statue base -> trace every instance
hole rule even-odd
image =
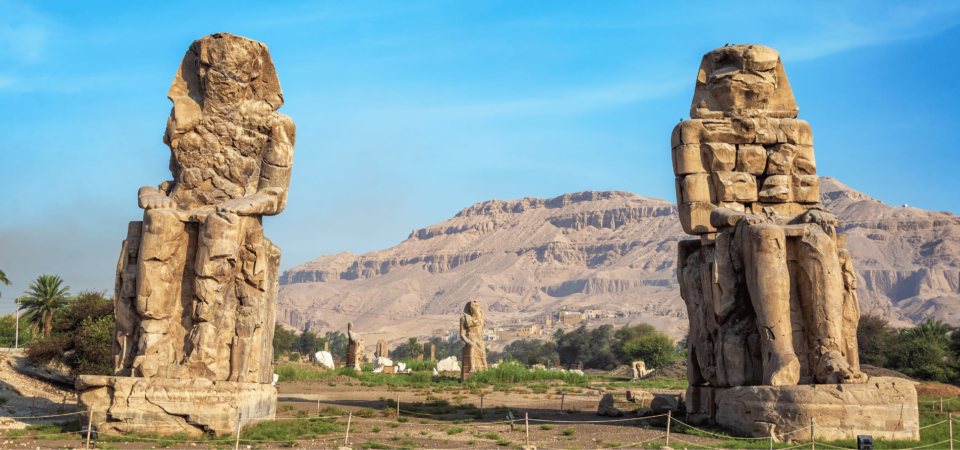
[[[120,434],[132,431],[151,432],[167,435],[183,432],[195,437],[207,432],[219,434],[236,433],[238,416],[242,421],[242,425],[246,426],[262,420],[275,419],[277,390],[269,384],[220,381],[153,378],[141,378],[85,375],[79,377],[76,383],[79,409],[93,412],[92,422],[100,432]],[[89,420],[84,416],[80,421]]]
[[[815,438],[824,440],[853,439],[860,435],[902,440],[919,440],[919,414],[916,390],[913,383],[903,379],[879,377],[872,378],[865,384],[804,385],[775,387],[767,386],[750,386],[730,388],[716,388],[691,386],[687,389],[686,400],[687,421],[695,425],[706,424],[718,426],[739,434],[760,437],[790,433],[778,439],[789,441],[809,441],[811,435],[810,426],[813,418]]]

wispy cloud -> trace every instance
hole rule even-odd
[[[780,50],[785,59],[794,61],[814,59],[857,48],[884,44],[899,41],[933,36],[960,25],[960,2],[915,2],[887,7],[867,2],[859,8],[845,8],[839,5],[817,9],[818,13],[811,21],[812,28],[801,33],[773,43],[774,47]]]
[[[644,84],[622,84],[571,92],[559,92],[554,95],[512,99],[498,101],[405,108],[403,114],[423,115],[456,120],[538,114],[576,114],[633,103],[674,93],[689,87],[690,83],[685,80]]]

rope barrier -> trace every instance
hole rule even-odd
[[[672,418],[672,422],[673,421],[690,428],[698,431],[725,439],[738,440],[768,440],[771,438],[770,436],[754,438],[736,437],[723,435],[707,431],[687,424],[677,419]],[[780,438],[798,432],[811,428],[812,427],[808,426],[803,428],[779,434],[774,435],[775,438]]]
[[[920,430],[938,425],[940,425],[948,422],[948,420],[946,420],[933,424],[918,428],[918,430]]]
[[[54,417],[58,417],[79,414],[83,414],[88,411],[77,411],[77,412],[58,414],[53,415],[37,416],[25,416],[21,417],[5,416],[0,416],[0,419],[34,419]]]
[[[668,415],[666,414],[660,414],[662,415],[653,416],[639,417],[623,419],[604,420],[600,421],[566,421],[543,419],[529,419],[530,421],[537,422],[564,423],[599,423],[616,422],[633,421],[650,419],[658,417],[663,417]]]

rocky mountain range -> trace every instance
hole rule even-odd
[[[373,339],[395,340],[407,336],[428,336],[438,330],[455,331],[459,314],[467,300],[477,300],[486,308],[489,327],[530,321],[538,316],[562,309],[597,309],[627,313],[627,323],[648,322],[678,338],[686,331],[686,313],[675,277],[676,241],[693,238],[682,232],[674,203],[621,191],[587,191],[550,199],[492,200],[472,205],[445,222],[414,231],[405,241],[392,248],[356,255],[348,252],[325,256],[283,272],[278,305],[278,321],[296,329],[318,331],[343,330],[349,320]],[[896,325],[905,326],[933,317],[955,324],[960,323],[960,218],[950,213],[887,205],[826,176],[820,182],[822,204],[837,214],[855,260],[862,312],[886,315]]]

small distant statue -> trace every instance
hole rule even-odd
[[[485,345],[483,339],[483,330],[484,320],[482,307],[478,302],[472,301],[465,305],[463,316],[460,319],[460,332],[459,337],[465,344],[462,353],[462,358],[461,377],[466,380],[467,374],[479,371],[487,368]]]
[[[362,338],[359,334],[353,331],[353,325],[352,322],[348,324],[348,329],[347,333],[348,341],[346,359],[346,367],[352,367],[359,372],[362,363],[365,362],[365,350]]]
[[[382,339],[377,342],[375,353],[375,358],[388,358],[389,356],[388,343]]]

